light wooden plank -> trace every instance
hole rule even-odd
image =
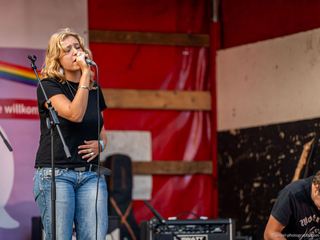
[[[210,38],[208,34],[190,34],[168,33],[139,32],[119,31],[110,31],[94,30],[89,30],[89,42],[112,43],[135,44],[167,45],[176,46],[182,46],[205,47],[210,47]]]
[[[147,109],[170,110],[178,110],[211,111],[211,93],[208,91],[183,91],[149,90],[116,89],[108,89],[104,88],[102,91],[108,108],[127,109]]]
[[[201,174],[205,174],[212,175],[212,161],[193,161],[189,162],[183,161],[158,161],[144,162],[140,162],[132,161],[133,174],[138,174],[143,175],[147,174],[158,175],[186,175]]]

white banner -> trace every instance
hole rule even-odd
[[[218,51],[217,58],[217,106],[218,128],[219,131],[232,129],[245,128],[287,122],[307,119],[318,118],[320,113],[315,106],[320,106],[320,99],[319,95],[320,83],[319,79],[320,75],[320,29],[314,30],[274,39]]]

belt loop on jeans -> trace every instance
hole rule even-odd
[[[92,166],[92,164],[90,164],[89,167],[89,172],[91,172]]]

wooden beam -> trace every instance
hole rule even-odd
[[[146,109],[169,110],[178,110],[211,111],[211,95],[209,91],[183,91],[149,90],[141,90],[119,89],[108,89],[104,88],[102,91],[108,108],[127,109]]]
[[[116,31],[89,30],[89,42],[110,43],[135,44],[141,44],[162,45],[181,46],[204,47],[210,47],[210,38],[208,34],[190,34],[168,33],[162,33],[140,32]]]
[[[212,161],[193,161],[189,162],[183,161],[158,161],[144,162],[140,162],[132,161],[133,174],[143,175],[147,174],[168,175],[186,175],[201,174],[205,174],[212,175]]]

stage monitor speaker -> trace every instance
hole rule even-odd
[[[141,221],[140,230],[141,240],[179,240],[174,236],[176,236],[181,240],[235,240],[235,223],[233,219],[204,219],[206,220],[198,219],[170,220],[166,220],[166,224],[160,224],[159,220],[155,218],[149,220],[145,220]]]
[[[121,218],[118,216],[110,216],[109,214],[108,219],[108,230],[106,238],[106,240],[120,240],[121,238],[120,226],[121,222]],[[42,226],[41,217],[32,217],[32,240],[45,240],[45,233]],[[76,240],[76,233],[74,233],[72,239],[72,240]]]

